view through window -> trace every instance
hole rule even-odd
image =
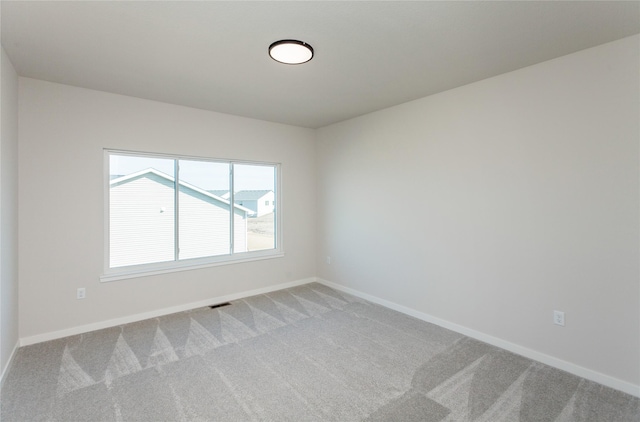
[[[276,231],[277,200],[276,196],[277,176],[277,164],[234,163],[227,161],[155,156],[114,152],[108,152],[109,173],[108,202],[108,222],[109,226],[108,267],[113,268],[229,256],[243,253],[276,249],[277,244]]]

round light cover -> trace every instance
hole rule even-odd
[[[280,40],[271,44],[269,48],[269,55],[276,61],[286,64],[301,64],[307,62],[313,58],[314,51],[312,47],[304,42],[296,40]]]

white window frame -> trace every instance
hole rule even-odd
[[[281,204],[282,169],[280,163],[264,162],[180,155],[142,152],[111,149],[104,149],[104,156],[103,173],[104,177],[103,188],[104,194],[103,199],[104,242],[104,251],[103,272],[100,276],[100,281],[105,282],[189,270],[268,259],[284,257],[284,249],[282,223],[282,212],[280,208],[274,210],[275,214],[274,222],[275,226],[275,249],[231,253],[230,254],[157,263],[143,264],[114,268],[110,268],[110,213],[110,170],[110,155],[125,155],[142,157],[213,162],[220,163],[273,166],[275,170],[275,188],[274,196]],[[233,183],[233,173],[230,173],[230,184]],[[178,208],[178,201],[174,204]],[[231,234],[233,231],[233,226],[231,226]],[[232,202],[233,193],[230,198]]]

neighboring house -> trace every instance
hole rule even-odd
[[[169,261],[174,259],[174,225],[175,213],[174,206],[175,194],[173,177],[154,169],[148,169],[110,180],[110,268],[144,263]],[[179,259],[186,259],[228,254],[230,250],[230,205],[229,201],[185,182],[179,182]],[[234,209],[234,252],[242,252],[247,250],[247,217],[251,210],[235,204]]]
[[[254,212],[248,216],[252,217],[258,217],[274,212],[274,206],[275,196],[273,190],[243,190],[234,194],[234,203],[241,206],[248,208]]]

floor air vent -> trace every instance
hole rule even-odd
[[[224,302],[226,303],[223,303],[215,305],[211,305],[210,308],[213,309],[214,309],[230,305],[230,303],[228,302]]]

